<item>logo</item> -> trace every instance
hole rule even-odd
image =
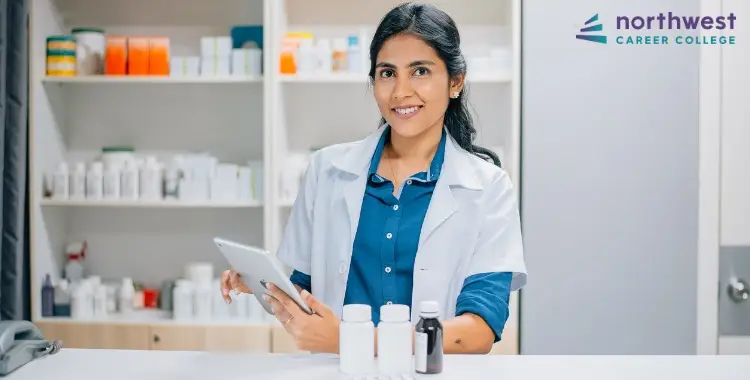
[[[584,23],[584,27],[579,30],[581,34],[577,34],[575,38],[587,41],[605,44],[607,43],[607,36],[598,34],[586,34],[592,32],[603,32],[603,25],[599,23],[591,25],[593,23],[597,22],[599,18],[599,14],[596,14],[591,17]]]
[[[732,11],[726,15],[684,15],[669,11],[656,14],[644,15],[616,15],[608,25],[615,25],[615,33],[609,37],[610,41],[618,45],[732,45],[736,44],[736,37],[734,33],[736,26],[737,18]],[[576,39],[603,44],[608,44],[608,36],[603,31],[603,23],[599,21],[599,14],[598,12],[585,21],[583,28],[579,29],[579,33],[575,35]]]

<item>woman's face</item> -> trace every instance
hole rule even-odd
[[[409,34],[402,34],[391,37],[384,43],[377,56],[374,79],[374,93],[377,104],[382,115],[390,125],[394,133],[404,137],[414,137],[434,127],[442,128],[444,115],[450,99],[450,95],[461,90],[462,81],[451,81],[446,66],[433,48],[419,38]]]

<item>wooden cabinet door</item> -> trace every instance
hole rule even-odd
[[[306,351],[301,351],[297,349],[295,343],[293,339],[286,331],[283,326],[276,324],[272,324],[270,328],[271,328],[271,352],[276,353],[306,353]]]
[[[271,329],[269,325],[265,324],[249,324],[247,325],[225,325],[209,326],[206,328],[205,349],[209,351],[230,352],[247,352],[266,353],[271,352]]]
[[[63,321],[39,321],[34,323],[39,327],[46,339],[53,340],[61,340],[65,348],[112,349],[149,350],[149,329],[147,325],[112,324],[98,323],[86,323]]]
[[[166,324],[162,325],[150,325],[150,349],[155,350],[195,351],[203,351],[206,347],[206,331],[208,329],[204,326],[188,325],[171,325]]]

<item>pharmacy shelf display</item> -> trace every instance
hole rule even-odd
[[[378,115],[366,74],[368,65],[365,48],[380,17],[399,1],[362,2],[353,7],[350,1],[260,0],[227,0],[217,3],[195,0],[133,1],[41,0],[31,2],[30,79],[30,200],[32,268],[32,317],[48,335],[65,340],[68,347],[155,349],[222,349],[285,352],[296,351],[278,323],[247,308],[224,304],[218,293],[216,277],[228,265],[211,241],[219,236],[276,251],[310,152],[330,144],[360,139],[377,127]],[[479,143],[497,150],[513,178],[518,176],[520,19],[519,0],[443,0],[435,3],[452,14],[460,25],[470,71],[467,79],[477,115]],[[500,353],[517,353],[517,322],[511,317]],[[75,277],[79,265],[85,279],[58,291],[64,277]],[[55,295],[65,294],[49,310],[47,274]],[[101,61],[94,59],[96,51],[104,55]],[[337,104],[333,118],[331,104]]]

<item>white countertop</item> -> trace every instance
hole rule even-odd
[[[132,351],[64,349],[55,355],[41,358],[24,366],[6,378],[10,380],[36,380],[57,379],[92,380],[112,379],[161,380],[232,380],[237,379],[288,380],[347,379],[338,373],[338,358],[325,355],[242,354],[230,353],[163,351]],[[556,356],[446,355],[443,373],[438,375],[414,375],[414,378],[471,380],[478,379],[509,380],[531,379],[578,380],[692,380],[745,380],[750,379],[750,356]],[[372,376],[367,379],[385,379]]]

